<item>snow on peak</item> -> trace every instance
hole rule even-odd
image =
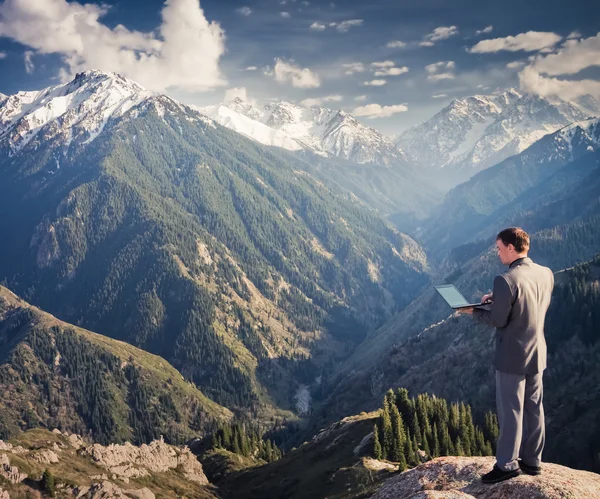
[[[364,126],[352,116],[343,111],[319,107],[307,107],[281,100],[269,102],[260,109],[241,99],[237,98],[220,106],[211,106],[200,110],[222,125],[239,132],[263,144],[280,147],[293,151],[304,150],[326,157],[339,158],[360,164],[375,163],[386,165],[405,160],[404,154],[396,150],[392,141],[373,128]]]
[[[72,81],[37,91],[19,92],[0,102],[0,142],[7,142],[12,154],[16,153],[37,137],[40,131],[44,130],[44,140],[59,136],[68,144],[75,140],[86,143],[95,139],[110,119],[121,116],[134,106],[157,94],[146,90],[138,84],[118,74],[92,70],[76,74]]]
[[[469,176],[524,150],[545,135],[552,133],[566,125],[586,118],[586,114],[575,104],[558,98],[548,99],[537,95],[525,94],[511,88],[498,95],[477,95],[461,99],[456,99],[430,119],[419,125],[413,127],[401,134],[396,144],[412,158],[424,167],[441,168],[469,172]]]

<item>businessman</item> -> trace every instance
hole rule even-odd
[[[497,483],[522,474],[539,475],[541,471],[541,458],[545,440],[544,412],[542,402],[543,392],[542,377],[546,364],[547,349],[544,334],[545,317],[550,303],[554,280],[553,271],[535,263],[528,256],[530,243],[528,234],[522,228],[507,228],[497,235],[496,245],[499,258],[509,269],[494,279],[492,294],[484,295],[481,302],[492,300],[489,310],[469,308],[460,312],[471,314],[476,321],[496,328],[495,366],[496,370],[496,401],[500,432],[497,444],[496,463],[492,471],[482,477],[483,483]]]

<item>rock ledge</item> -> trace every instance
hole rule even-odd
[[[563,498],[600,499],[600,475],[585,471],[577,470],[551,463],[543,463],[543,473],[539,476],[522,475],[516,478],[497,484],[489,485],[481,484],[480,477],[492,469],[495,459],[491,457],[442,457],[431,461],[387,480],[371,499],[423,499],[427,498],[464,499],[472,498],[483,499],[532,499],[536,498],[553,499]]]

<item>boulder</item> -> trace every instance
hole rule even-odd
[[[370,499],[416,499],[434,498],[445,499],[532,499],[536,498],[555,499],[570,497],[575,498],[600,499],[600,475],[549,463],[542,463],[543,473],[538,476],[523,475],[497,484],[488,485],[481,482],[481,476],[491,470],[495,462],[494,457],[441,457],[388,479]]]

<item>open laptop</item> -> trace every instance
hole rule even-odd
[[[484,303],[478,303],[470,304],[454,285],[450,284],[445,284],[443,285],[438,285],[434,286],[434,287],[446,302],[454,309],[458,309],[472,307],[480,308],[490,304],[491,300]]]

